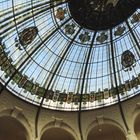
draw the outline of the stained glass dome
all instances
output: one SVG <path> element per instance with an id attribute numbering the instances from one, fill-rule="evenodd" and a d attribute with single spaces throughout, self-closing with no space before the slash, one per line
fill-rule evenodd
<path id="1" fill-rule="evenodd" d="M 0 72 L 1 92 L 5 89 L 9 90 L 14 95 L 26 101 L 38 106 L 50 109 L 70 111 L 85 110 L 90 110 L 115 104 L 128 99 L 140 93 L 140 8 L 140 4 L 139 0 L 77 0 L 2 0 L 0 3 Z"/>

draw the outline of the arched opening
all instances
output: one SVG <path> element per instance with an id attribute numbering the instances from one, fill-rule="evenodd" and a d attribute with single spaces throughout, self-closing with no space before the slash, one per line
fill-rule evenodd
<path id="1" fill-rule="evenodd" d="M 115 126 L 108 124 L 103 124 L 105 125 L 97 126 L 96 126 L 93 128 L 92 129 L 89 133 L 87 139 L 88 140 L 126 140 L 126 138 L 124 134 L 120 129 Z"/>
<path id="2" fill-rule="evenodd" d="M 5 117 L 0 117 L 0 140 L 27 140 L 27 134 L 26 130 L 22 124 L 18 121 L 15 119 L 11 117 L 3 116 Z"/>
<path id="3" fill-rule="evenodd" d="M 140 114 L 136 117 L 134 125 L 134 130 L 138 140 L 140 140 Z"/>
<path id="4" fill-rule="evenodd" d="M 75 140 L 73 136 L 71 135 L 73 134 L 71 134 L 67 131 L 63 129 L 59 128 L 51 128 L 47 130 L 46 130 L 43 134 L 41 138 L 41 140 Z"/>

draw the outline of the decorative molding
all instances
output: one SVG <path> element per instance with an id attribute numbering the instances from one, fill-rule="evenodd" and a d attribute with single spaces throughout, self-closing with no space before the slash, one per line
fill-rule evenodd
<path id="1" fill-rule="evenodd" d="M 127 140 L 137 140 L 137 139 L 136 135 L 132 133 L 129 131 L 128 132 L 126 136 Z"/>
<path id="2" fill-rule="evenodd" d="M 97 122 L 99 127 L 99 131 L 102 131 L 101 126 L 102 125 L 104 124 L 104 120 L 103 115 L 99 115 L 101 116 L 96 116 Z"/>
<path id="3" fill-rule="evenodd" d="M 140 103 L 139 101 L 136 105 L 136 108 L 140 108 Z"/>
<path id="4" fill-rule="evenodd" d="M 61 118 L 57 118 L 53 116 L 52 118 L 54 119 L 54 127 L 59 127 L 60 128 L 61 127 L 63 123 L 63 119 Z"/>
<path id="5" fill-rule="evenodd" d="M 20 114 L 22 114 L 23 109 L 19 108 L 20 107 L 15 106 L 11 113 L 11 116 L 15 118 L 18 118 L 16 117 Z"/>

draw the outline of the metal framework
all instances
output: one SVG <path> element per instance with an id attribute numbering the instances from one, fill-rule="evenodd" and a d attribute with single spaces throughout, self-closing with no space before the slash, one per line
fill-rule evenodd
<path id="1" fill-rule="evenodd" d="M 83 140 L 82 131 L 82 121 L 81 117 L 82 111 L 95 109 L 97 108 L 104 107 L 118 103 L 121 115 L 127 130 L 129 130 L 122 107 L 121 102 L 135 95 L 138 95 L 140 91 L 140 17 L 140 9 L 137 9 L 134 14 L 122 23 L 113 28 L 102 31 L 95 31 L 86 29 L 77 24 L 72 17 L 68 5 L 68 1 L 62 0 L 44 0 L 40 1 L 36 0 L 24 0 L 20 1 L 14 0 L 6 0 L 1 2 L 0 3 L 0 84 L 0 94 L 2 94 L 4 89 L 8 89 L 9 91 L 23 100 L 29 102 L 38 106 L 36 117 L 36 137 L 38 134 L 38 129 L 39 117 L 42 107 L 50 109 L 66 111 L 78 111 L 78 122 L 81 139 Z M 31 27 L 37 27 L 38 31 L 36 38 L 28 46 L 22 46 L 21 51 L 16 45 L 16 39 L 20 37 L 24 29 L 30 28 Z M 135 57 L 135 64 L 131 68 L 126 67 L 126 71 L 122 65 L 122 53 L 129 50 Z M 123 8 L 121 16 L 125 16 L 125 11 Z M 26 88 L 27 83 L 31 83 L 31 87 Z M 98 17 L 99 23 L 96 25 L 100 24 L 100 14 Z M 129 1 L 130 5 L 133 5 L 132 1 Z M 8 72 L 12 69 L 14 70 L 12 71 Z M 111 24 L 111 19 L 109 21 Z"/>

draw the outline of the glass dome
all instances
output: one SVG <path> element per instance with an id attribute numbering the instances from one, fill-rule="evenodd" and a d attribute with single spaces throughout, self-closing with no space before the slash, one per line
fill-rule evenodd
<path id="1" fill-rule="evenodd" d="M 92 0 L 80 1 L 81 5 L 77 5 L 73 2 L 79 2 L 78 0 L 74 1 L 58 0 L 2 0 L 0 3 L 0 82 L 3 84 L 1 92 L 6 88 L 13 94 L 26 101 L 39 106 L 51 109 L 68 111 L 87 110 L 94 109 L 111 105 L 128 99 L 140 93 L 140 8 L 140 4 L 139 0 L 126 0 L 101 0 L 103 1 Z"/>

